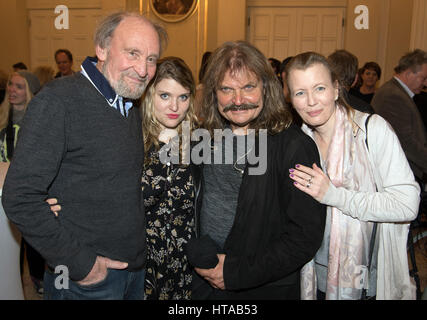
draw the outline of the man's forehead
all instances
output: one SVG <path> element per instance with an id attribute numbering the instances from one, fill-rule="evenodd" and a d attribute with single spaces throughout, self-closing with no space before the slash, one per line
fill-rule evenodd
<path id="1" fill-rule="evenodd" d="M 147 33 L 149 32 L 157 35 L 155 29 L 152 24 L 145 20 L 134 17 L 126 17 L 121 21 L 112 35 L 112 38 L 115 38 L 116 35 L 120 33 L 121 39 L 125 40 L 129 37 L 136 37 L 134 36 L 142 37 L 144 34 L 147 38 Z M 126 35 L 126 37 L 122 36 Z"/>
<path id="2" fill-rule="evenodd" d="M 69 60 L 67 55 L 65 55 L 67 54 L 63 52 L 59 52 L 56 56 L 57 60 Z"/>
<path id="3" fill-rule="evenodd" d="M 416 65 L 418 66 L 414 67 L 414 70 L 411 70 L 410 68 L 407 70 L 413 71 L 411 72 L 417 75 L 421 74 L 422 73 L 427 72 L 427 63 L 425 63 L 421 65 Z"/>
<path id="4" fill-rule="evenodd" d="M 117 43 L 124 47 L 128 49 L 132 49 L 136 50 L 141 44 L 144 49 L 148 46 L 149 54 L 157 54 L 160 49 L 160 44 L 158 35 L 154 27 L 150 22 L 140 19 L 133 17 L 127 17 L 121 22 L 114 32 L 112 36 L 111 42 Z"/>
<path id="5" fill-rule="evenodd" d="M 221 83 L 222 83 L 232 80 L 230 81 L 247 82 L 257 82 L 258 78 L 255 73 L 246 68 L 242 68 L 238 69 L 228 69 L 225 73 Z"/>
<path id="6" fill-rule="evenodd" d="M 151 25 L 148 21 L 141 18 L 135 17 L 124 17 L 117 27 L 117 29 L 121 27 L 126 27 L 145 26 L 151 26 Z"/>

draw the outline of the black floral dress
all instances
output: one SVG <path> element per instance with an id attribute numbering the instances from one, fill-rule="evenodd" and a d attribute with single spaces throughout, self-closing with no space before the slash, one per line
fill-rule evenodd
<path id="1" fill-rule="evenodd" d="M 190 167 L 184 167 L 170 163 L 164 164 L 160 162 L 158 152 L 150 149 L 148 162 L 143 170 L 142 187 L 146 218 L 147 244 L 148 250 L 145 285 L 145 300 L 182 300 L 191 298 L 192 271 L 187 260 L 186 251 L 186 244 L 193 235 L 194 231 L 194 213 L 193 209 L 194 195 L 194 186 Z"/>

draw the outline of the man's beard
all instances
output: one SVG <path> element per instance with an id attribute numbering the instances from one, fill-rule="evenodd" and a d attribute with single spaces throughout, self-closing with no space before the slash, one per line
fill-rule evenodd
<path id="1" fill-rule="evenodd" d="M 116 81 L 109 79 L 107 69 L 109 62 L 108 56 L 102 68 L 103 75 L 107 78 L 112 88 L 114 89 L 115 93 L 125 98 L 131 99 L 135 100 L 140 98 L 144 92 L 147 86 L 148 82 L 148 75 L 144 77 L 140 77 L 135 71 L 131 70 L 126 70 L 120 74 L 120 78 Z M 135 84 L 135 87 L 133 88 L 128 85 L 125 80 L 125 76 L 129 76 L 139 80 L 141 84 Z"/>

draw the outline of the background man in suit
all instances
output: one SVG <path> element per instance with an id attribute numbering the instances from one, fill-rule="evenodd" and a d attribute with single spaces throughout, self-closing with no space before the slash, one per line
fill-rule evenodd
<path id="1" fill-rule="evenodd" d="M 408 160 L 415 175 L 418 179 L 426 181 L 427 167 L 427 134 L 421 116 L 413 99 L 414 95 L 420 93 L 423 88 L 427 83 L 427 52 L 417 49 L 406 54 L 400 59 L 398 66 L 394 69 L 396 73 L 394 77 L 383 85 L 376 93 L 372 101 L 375 112 L 385 118 L 392 126 L 396 132 Z"/>

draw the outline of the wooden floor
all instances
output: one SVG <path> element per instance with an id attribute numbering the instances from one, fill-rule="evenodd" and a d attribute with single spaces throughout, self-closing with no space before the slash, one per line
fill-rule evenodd
<path id="1" fill-rule="evenodd" d="M 427 228 L 417 228 L 413 230 L 415 236 L 418 234 L 425 234 L 424 238 L 418 241 L 414 246 L 415 255 L 416 263 L 418 270 L 418 274 L 420 279 L 421 287 L 421 291 L 425 293 L 422 300 L 427 300 L 427 289 L 426 291 L 427 283 Z M 30 300 L 40 300 L 43 298 L 38 295 L 34 287 L 28 271 L 28 266 L 25 262 L 24 269 L 23 279 L 24 293 L 25 299 Z M 409 264 L 409 268 L 412 269 L 410 258 L 408 257 Z"/>

